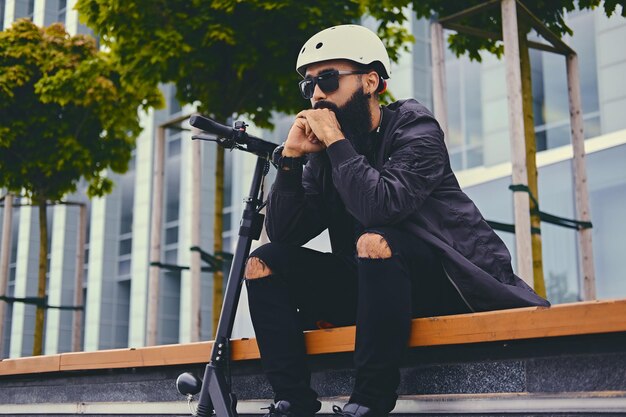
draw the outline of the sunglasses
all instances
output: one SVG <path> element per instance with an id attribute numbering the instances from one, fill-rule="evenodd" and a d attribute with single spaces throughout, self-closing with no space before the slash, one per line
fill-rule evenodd
<path id="1" fill-rule="evenodd" d="M 332 70 L 328 71 L 325 71 L 314 77 L 308 76 L 298 83 L 302 96 L 306 99 L 311 99 L 313 96 L 315 87 L 317 84 L 324 93 L 330 93 L 336 91 L 339 87 L 339 75 L 346 75 L 367 74 L 367 71 L 349 71 Z"/>

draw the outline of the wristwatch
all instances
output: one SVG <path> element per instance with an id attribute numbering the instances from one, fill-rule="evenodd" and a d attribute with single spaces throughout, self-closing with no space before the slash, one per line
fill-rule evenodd
<path id="1" fill-rule="evenodd" d="M 284 144 L 276 147 L 272 154 L 272 158 L 271 162 L 277 169 L 281 169 L 285 167 L 290 169 L 294 169 L 302 167 L 306 162 L 306 157 L 286 157 L 282 155 L 284 148 Z"/>

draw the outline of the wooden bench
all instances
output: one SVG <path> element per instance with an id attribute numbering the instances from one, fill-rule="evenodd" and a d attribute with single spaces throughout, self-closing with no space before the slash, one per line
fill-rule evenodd
<path id="1" fill-rule="evenodd" d="M 558 305 L 548 308 L 525 308 L 459 315 L 414 319 L 409 346 L 414 347 L 467 344 L 487 342 L 607 333 L 626 332 L 626 300 L 612 300 L 574 303 Z M 209 359 L 213 342 L 194 343 L 86 352 L 65 353 L 35 357 L 7 359 L 0 361 L 0 376 L 84 370 L 148 367 L 206 363 Z M 312 355 L 354 351 L 355 326 L 305 332 L 307 352 Z M 255 339 L 239 339 L 231 341 L 232 360 L 239 361 L 259 358 L 259 353 Z"/>

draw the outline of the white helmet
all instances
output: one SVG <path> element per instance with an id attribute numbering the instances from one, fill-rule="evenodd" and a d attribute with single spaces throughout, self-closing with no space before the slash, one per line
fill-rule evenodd
<path id="1" fill-rule="evenodd" d="M 390 60 L 386 48 L 378 36 L 370 30 L 362 26 L 352 24 L 329 27 L 312 36 L 304 45 L 299 53 L 296 65 L 296 71 L 304 77 L 307 66 L 314 63 L 331 60 L 342 59 L 349 60 L 359 64 L 371 65 L 383 79 L 388 79 L 390 75 Z"/>

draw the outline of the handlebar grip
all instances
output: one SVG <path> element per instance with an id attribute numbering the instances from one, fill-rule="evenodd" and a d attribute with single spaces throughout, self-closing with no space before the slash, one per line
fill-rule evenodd
<path id="1" fill-rule="evenodd" d="M 230 138 L 233 133 L 233 128 L 221 124 L 211 119 L 198 115 L 192 115 L 189 120 L 190 125 L 194 127 L 202 130 L 206 132 L 214 134 L 220 137 Z"/>

